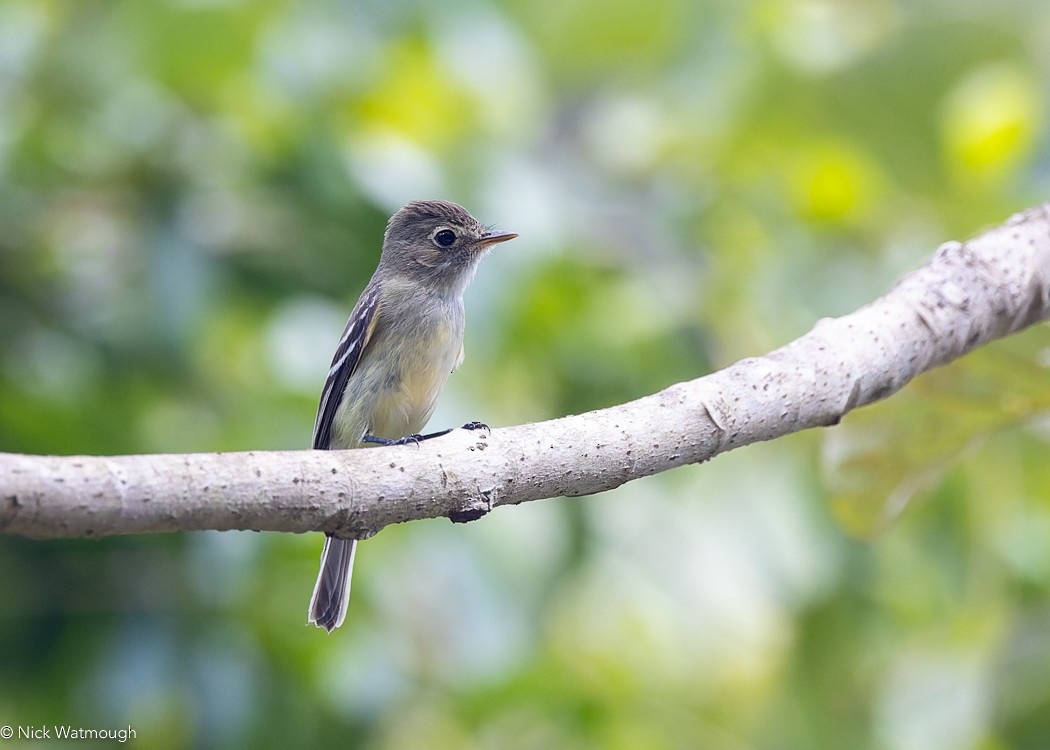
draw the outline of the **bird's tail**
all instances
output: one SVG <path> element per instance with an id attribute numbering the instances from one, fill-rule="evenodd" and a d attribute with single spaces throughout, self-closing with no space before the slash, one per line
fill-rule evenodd
<path id="1" fill-rule="evenodd" d="M 342 624 L 347 611 L 350 589 L 350 581 L 357 540 L 343 539 L 328 536 L 326 539 L 321 558 L 320 569 L 309 606 L 309 621 L 330 632 Z"/>

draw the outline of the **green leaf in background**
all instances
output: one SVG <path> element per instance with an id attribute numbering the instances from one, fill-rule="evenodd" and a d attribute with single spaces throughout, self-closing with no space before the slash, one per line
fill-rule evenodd
<path id="1" fill-rule="evenodd" d="M 971 472 L 988 472 L 1001 475 L 1003 489 L 989 488 L 993 493 L 1008 492 L 1009 474 L 1007 467 L 991 465 L 982 448 L 988 440 L 994 441 L 1003 431 L 1036 430 L 1050 411 L 1050 393 L 1047 354 L 1050 349 L 1050 327 L 1040 325 L 1025 336 L 994 343 L 948 366 L 923 375 L 892 400 L 857 411 L 826 432 L 823 447 L 825 474 L 833 511 L 845 528 L 855 535 L 870 536 L 884 532 L 887 524 L 895 521 L 911 501 L 937 490 L 947 474 L 961 464 L 971 465 Z M 1043 446 L 1037 443 L 1024 450 L 1042 452 Z"/>

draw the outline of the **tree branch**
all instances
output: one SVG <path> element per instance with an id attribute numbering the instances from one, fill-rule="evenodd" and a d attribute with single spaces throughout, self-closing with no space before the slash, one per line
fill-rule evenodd
<path id="1" fill-rule="evenodd" d="M 813 427 L 835 424 L 851 410 L 891 395 L 920 373 L 950 361 L 983 344 L 1050 317 L 1050 203 L 1028 211 L 966 243 L 946 242 L 926 266 L 902 279 L 889 293 L 849 315 L 819 321 L 808 334 L 764 356 L 742 360 L 720 371 L 625 404 L 576 416 L 481 433 L 461 431 L 419 445 L 347 451 L 312 451 L 98 457 L 64 457 L 0 454 L 0 533 L 53 538 L 170 531 L 251 529 L 294 532 L 323 531 L 364 539 L 391 523 L 438 516 L 475 517 L 497 506 L 551 497 L 589 495 L 681 465 L 702 462 L 734 448 Z"/>

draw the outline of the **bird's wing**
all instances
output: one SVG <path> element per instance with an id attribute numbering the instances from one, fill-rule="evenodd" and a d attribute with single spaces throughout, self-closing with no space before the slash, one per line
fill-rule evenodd
<path id="1" fill-rule="evenodd" d="M 332 364 L 323 388 L 314 426 L 312 448 L 325 450 L 330 447 L 332 424 L 343 397 L 349 379 L 359 365 L 362 355 L 374 333 L 378 317 L 380 290 L 378 285 L 369 285 L 359 299 L 349 318 L 332 360 Z"/>

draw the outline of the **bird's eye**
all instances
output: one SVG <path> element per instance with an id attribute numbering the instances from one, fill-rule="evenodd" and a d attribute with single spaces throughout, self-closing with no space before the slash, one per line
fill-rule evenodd
<path id="1" fill-rule="evenodd" d="M 434 234 L 434 242 L 440 246 L 446 248 L 451 246 L 456 241 L 456 234 L 452 231 L 448 229 L 444 229 Z"/>

